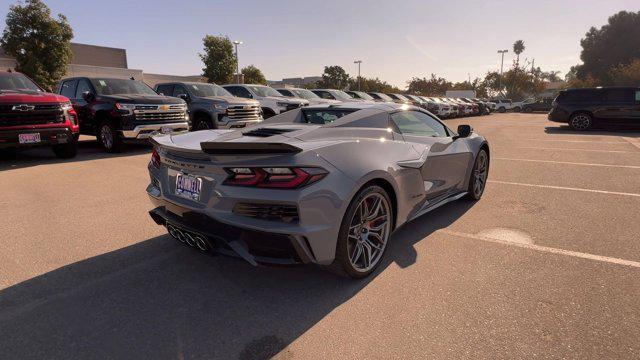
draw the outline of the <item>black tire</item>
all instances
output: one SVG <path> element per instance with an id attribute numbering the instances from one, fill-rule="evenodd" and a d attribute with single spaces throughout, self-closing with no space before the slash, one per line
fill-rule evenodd
<path id="1" fill-rule="evenodd" d="M 123 151 L 124 145 L 122 138 L 115 128 L 111 122 L 107 121 L 102 121 L 98 127 L 96 136 L 99 144 L 105 151 L 112 153 Z"/>
<path id="2" fill-rule="evenodd" d="M 77 155 L 78 147 L 78 143 L 74 136 L 68 143 L 62 144 L 52 145 L 52 149 L 55 155 L 59 158 L 64 159 L 68 159 L 73 158 Z"/>
<path id="3" fill-rule="evenodd" d="M 586 131 L 592 128 L 593 124 L 593 117 L 588 113 L 582 112 L 572 114 L 569 121 L 569 125 L 573 130 L 580 131 Z"/>
<path id="4" fill-rule="evenodd" d="M 506 112 L 506 108 L 504 107 L 499 107 L 498 110 L 498 112 L 503 113 L 505 113 Z"/>
<path id="5" fill-rule="evenodd" d="M 521 110 L 521 108 L 520 107 L 517 107 L 513 108 L 513 111 L 516 112 L 520 112 Z"/>
<path id="6" fill-rule="evenodd" d="M 382 261 L 387 247 L 388 240 L 388 236 L 393 230 L 394 213 L 392 204 L 388 194 L 384 189 L 376 185 L 369 185 L 358 192 L 351 202 L 342 220 L 336 247 L 336 255 L 332 264 L 327 267 L 328 270 L 337 275 L 354 278 L 363 278 L 369 275 L 376 270 Z M 370 269 L 364 271 L 358 269 L 354 266 L 349 258 L 349 232 L 352 227 L 352 221 L 355 220 L 356 212 L 362 200 L 374 194 L 380 195 L 385 199 L 388 213 L 387 221 L 389 222 L 387 238 L 384 243 L 381 254 L 378 254 L 376 262 L 372 265 Z"/>
<path id="7" fill-rule="evenodd" d="M 212 121 L 212 119 L 205 115 L 201 114 L 200 114 L 195 117 L 193 127 L 193 131 L 215 129 L 217 128 L 216 124 Z"/>
<path id="8" fill-rule="evenodd" d="M 266 119 L 267 119 L 276 115 L 274 111 L 270 109 L 266 108 L 264 108 L 263 111 L 263 118 Z"/>
<path id="9" fill-rule="evenodd" d="M 3 149 L 0 149 L 0 159 L 14 159 L 17 155 L 17 148 L 7 148 Z"/>
<path id="10" fill-rule="evenodd" d="M 525 113 L 532 113 L 533 111 L 534 110 L 530 107 L 525 107 L 524 110 Z"/>
<path id="11" fill-rule="evenodd" d="M 479 152 L 474 162 L 474 166 L 470 175 L 469 186 L 468 185 L 467 195 L 464 197 L 468 200 L 476 201 L 480 199 L 485 189 L 489 171 L 490 161 L 489 155 L 487 151 L 483 147 Z M 484 169 L 480 168 L 483 166 L 484 161 Z"/>

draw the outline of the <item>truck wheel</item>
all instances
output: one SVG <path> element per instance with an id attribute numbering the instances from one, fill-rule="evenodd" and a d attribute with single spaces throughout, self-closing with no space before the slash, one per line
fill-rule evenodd
<path id="1" fill-rule="evenodd" d="M 122 139 L 119 135 L 112 123 L 107 121 L 103 121 L 100 125 L 98 129 L 97 138 L 99 145 L 105 150 L 112 153 L 121 151 L 123 147 Z"/>
<path id="2" fill-rule="evenodd" d="M 65 159 L 74 158 L 77 154 L 78 147 L 78 143 L 74 136 L 68 143 L 62 144 L 52 145 L 52 149 L 55 155 L 59 158 Z"/>
<path id="3" fill-rule="evenodd" d="M 202 115 L 197 115 L 194 120 L 194 131 L 213 129 L 217 128 L 213 122 L 208 116 Z"/>
<path id="4" fill-rule="evenodd" d="M 263 111 L 263 118 L 266 119 L 271 118 L 269 117 L 275 116 L 275 112 L 273 110 L 266 108 L 264 108 Z"/>
<path id="5" fill-rule="evenodd" d="M 521 110 L 521 108 L 517 106 L 518 107 L 513 108 L 513 111 L 516 112 L 520 112 Z"/>
<path id="6" fill-rule="evenodd" d="M 571 116 L 569 123 L 570 127 L 574 130 L 581 131 L 585 131 L 591 128 L 593 123 L 591 114 L 586 113 L 576 113 Z"/>
<path id="7" fill-rule="evenodd" d="M 504 107 L 499 107 L 498 110 L 498 112 L 503 113 L 505 113 L 506 112 L 506 108 Z"/>

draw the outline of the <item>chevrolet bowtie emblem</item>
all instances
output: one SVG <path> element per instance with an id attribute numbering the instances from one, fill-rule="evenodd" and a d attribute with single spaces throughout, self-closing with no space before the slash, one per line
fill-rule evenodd
<path id="1" fill-rule="evenodd" d="M 159 106 L 159 110 L 160 110 L 164 111 L 169 110 L 169 105 L 161 105 Z"/>
<path id="2" fill-rule="evenodd" d="M 12 110 L 15 111 L 30 111 L 35 109 L 35 106 L 31 105 L 23 104 L 19 105 L 16 105 L 12 107 Z"/>

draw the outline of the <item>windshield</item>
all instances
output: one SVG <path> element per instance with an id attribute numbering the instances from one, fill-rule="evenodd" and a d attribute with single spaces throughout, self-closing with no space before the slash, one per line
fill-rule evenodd
<path id="1" fill-rule="evenodd" d="M 294 90 L 290 90 L 295 96 L 309 100 L 322 99 L 314 93 L 309 90 L 303 89 L 292 89 Z"/>
<path id="2" fill-rule="evenodd" d="M 43 91 L 36 84 L 27 77 L 22 74 L 16 73 L 0 73 L 0 91 Z"/>
<path id="3" fill-rule="evenodd" d="M 120 79 L 94 78 L 96 79 L 91 79 L 91 81 L 99 95 L 133 94 L 150 95 L 156 95 L 158 94 L 145 84 L 139 81 L 128 79 Z"/>
<path id="4" fill-rule="evenodd" d="M 355 111 L 356 110 L 336 109 L 319 109 L 317 110 L 303 110 L 304 119 L 307 123 L 316 124 L 323 124 L 330 123 L 338 119 Z"/>
<path id="5" fill-rule="evenodd" d="M 188 86 L 191 90 L 194 95 L 198 97 L 204 97 L 227 96 L 234 96 L 219 85 L 213 84 L 199 83 L 197 84 L 188 84 Z"/>
<path id="6" fill-rule="evenodd" d="M 249 85 L 248 88 L 255 92 L 258 96 L 263 97 L 269 97 L 267 96 L 276 97 L 283 97 L 283 95 L 278 92 L 274 89 L 270 87 L 264 86 L 255 86 Z"/>
<path id="7" fill-rule="evenodd" d="M 358 91 L 354 91 L 361 99 L 368 100 L 374 100 L 374 98 L 366 93 Z"/>
<path id="8" fill-rule="evenodd" d="M 340 90 L 332 90 L 331 92 L 333 96 L 337 99 L 344 100 L 353 100 L 353 97 L 352 97 L 345 92 Z"/>
<path id="9" fill-rule="evenodd" d="M 378 98 L 385 101 L 391 102 L 394 100 L 391 97 L 383 93 L 373 93 L 378 96 Z"/>
<path id="10" fill-rule="evenodd" d="M 400 94 L 392 94 L 394 95 L 400 100 L 404 101 L 408 101 L 410 100 L 406 97 Z"/>

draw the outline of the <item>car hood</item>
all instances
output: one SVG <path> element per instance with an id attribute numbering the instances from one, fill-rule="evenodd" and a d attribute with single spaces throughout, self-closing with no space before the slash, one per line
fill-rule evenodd
<path id="1" fill-rule="evenodd" d="M 70 100 L 63 96 L 51 93 L 31 91 L 2 91 L 0 94 L 0 103 L 55 103 L 66 102 Z"/>
<path id="2" fill-rule="evenodd" d="M 152 95 L 130 94 L 119 94 L 117 95 L 100 95 L 99 97 L 102 99 L 107 99 L 124 103 L 154 104 L 182 104 L 185 102 L 183 100 L 178 98 L 170 97 L 159 95 Z"/>
<path id="3" fill-rule="evenodd" d="M 251 105 L 258 106 L 260 103 L 256 100 L 248 99 L 232 96 L 211 96 L 209 97 L 204 97 L 204 99 L 212 100 L 217 103 L 223 104 L 234 105 Z"/>
<path id="4" fill-rule="evenodd" d="M 309 103 L 307 100 L 299 98 L 285 97 L 284 96 L 280 97 L 270 96 L 266 96 L 268 97 L 261 97 L 261 99 L 266 100 L 270 100 L 280 102 L 284 102 L 294 104 L 305 104 Z"/>

